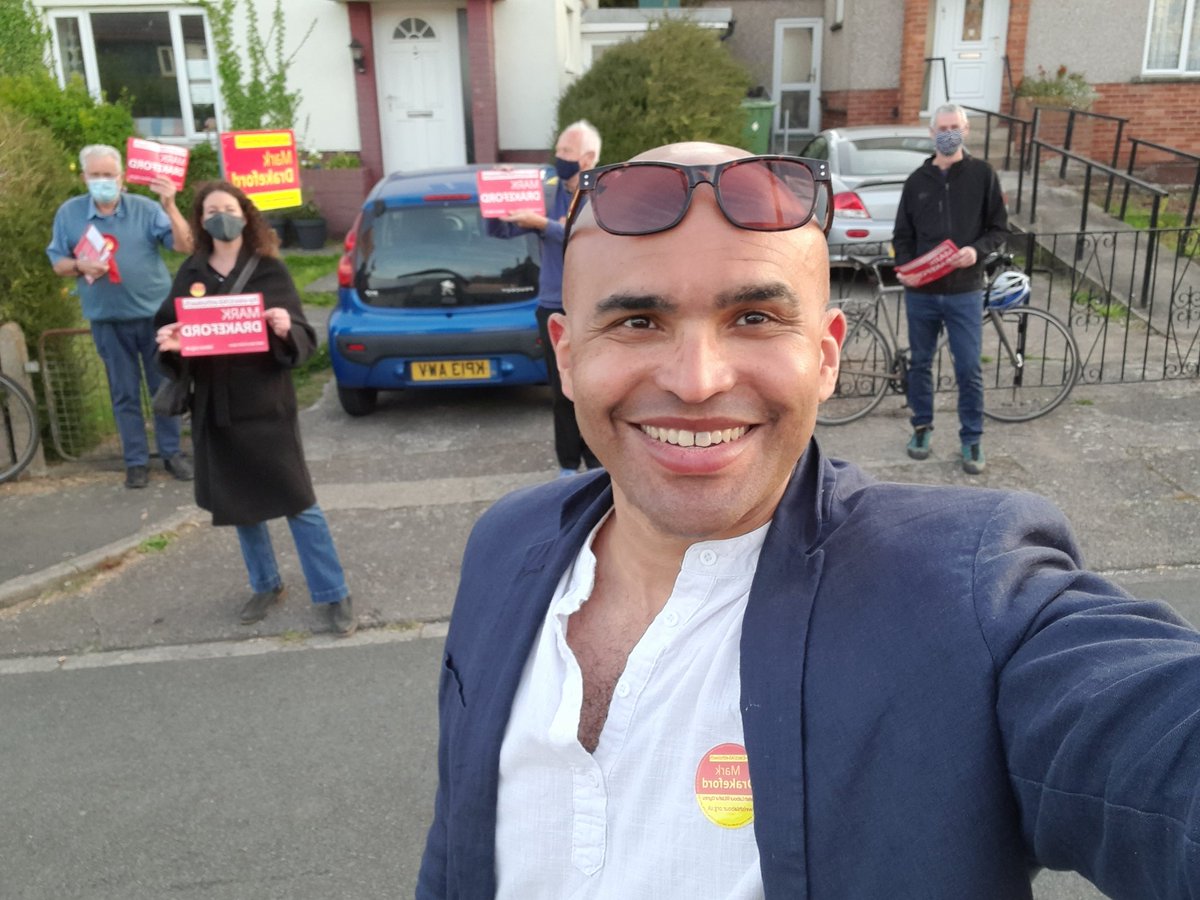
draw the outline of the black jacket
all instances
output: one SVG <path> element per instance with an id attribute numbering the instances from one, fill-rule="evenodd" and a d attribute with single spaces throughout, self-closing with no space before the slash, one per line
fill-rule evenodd
<path id="1" fill-rule="evenodd" d="M 192 433 L 195 468 L 196 504 L 212 513 L 213 525 L 247 525 L 303 511 L 316 501 L 301 442 L 296 401 L 290 370 L 311 356 L 318 344 L 315 331 L 305 318 L 297 291 L 285 265 L 278 259 L 263 256 L 242 291 L 263 294 L 265 308 L 281 307 L 290 313 L 293 328 L 285 340 L 269 332 L 269 352 L 187 358 L 187 368 L 193 378 Z M 200 253 L 183 261 L 169 294 L 155 317 L 155 328 L 176 321 L 175 296 L 223 294 L 223 283 Z M 181 370 L 182 358 L 176 353 L 159 353 L 160 365 L 169 371 Z M 234 279 L 245 263 L 244 255 L 230 274 Z"/>
<path id="2" fill-rule="evenodd" d="M 896 264 L 903 264 L 927 252 L 949 237 L 960 248 L 970 246 L 977 251 L 978 261 L 974 267 L 954 270 L 942 278 L 923 286 L 920 291 L 932 293 L 960 293 L 980 289 L 982 285 L 983 259 L 987 254 L 1002 247 L 1009 233 L 1005 205 L 997 176 L 991 166 L 984 161 L 965 155 L 963 159 L 953 164 L 945 175 L 934 165 L 932 156 L 906 180 L 896 214 L 893 242 Z"/>

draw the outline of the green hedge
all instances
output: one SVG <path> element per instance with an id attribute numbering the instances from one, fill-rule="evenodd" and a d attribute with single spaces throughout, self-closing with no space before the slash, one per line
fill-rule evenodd
<path id="1" fill-rule="evenodd" d="M 752 80 L 747 70 L 729 54 L 715 32 L 686 20 L 667 20 L 649 30 L 643 38 L 613 46 L 562 95 L 557 108 L 557 132 L 575 120 L 586 119 L 595 125 L 603 138 L 603 162 L 623 161 L 649 148 L 679 141 L 701 140 L 740 146 L 746 116 L 740 105 Z"/>

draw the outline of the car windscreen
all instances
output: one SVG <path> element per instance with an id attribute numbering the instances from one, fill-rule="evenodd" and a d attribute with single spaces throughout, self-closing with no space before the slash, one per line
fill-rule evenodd
<path id="1" fill-rule="evenodd" d="M 845 141 L 839 145 L 839 175 L 861 177 L 906 175 L 919 168 L 934 151 L 932 138 L 925 136 L 882 136 Z"/>
<path id="2" fill-rule="evenodd" d="M 529 233 L 506 239 L 489 235 L 477 205 L 465 206 L 420 206 L 382 209 L 364 225 L 358 240 L 358 263 L 355 282 L 363 302 L 378 307 L 427 308 L 466 307 L 517 302 L 537 296 L 540 250 L 536 235 Z"/>

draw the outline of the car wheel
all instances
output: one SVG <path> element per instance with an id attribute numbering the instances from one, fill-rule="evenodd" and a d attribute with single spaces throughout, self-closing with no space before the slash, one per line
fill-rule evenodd
<path id="1" fill-rule="evenodd" d="M 352 416 L 364 416 L 369 414 L 375 409 L 377 397 L 377 389 L 355 389 L 338 386 L 337 391 L 339 401 L 345 412 Z"/>

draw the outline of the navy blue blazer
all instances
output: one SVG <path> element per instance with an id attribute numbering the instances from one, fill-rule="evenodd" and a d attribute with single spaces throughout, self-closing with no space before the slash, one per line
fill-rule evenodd
<path id="1" fill-rule="evenodd" d="M 754 825 L 766 898 L 976 900 L 1030 898 L 1030 876 L 1038 866 L 1077 870 L 1113 898 L 1200 898 L 1200 635 L 1164 604 L 1134 600 L 1110 583 L 1082 569 L 1069 525 L 1051 503 L 1033 495 L 988 490 L 878 483 L 851 465 L 823 458 L 814 442 L 803 457 L 768 530 L 744 618 L 740 675 L 744 735 L 753 782 Z M 613 499 L 608 477 L 601 473 L 553 482 L 505 497 L 481 518 L 470 537 L 446 644 L 440 686 L 439 786 L 416 894 L 417 898 L 491 898 L 495 892 L 495 833 L 499 751 L 518 681 L 558 580 Z"/>

